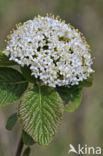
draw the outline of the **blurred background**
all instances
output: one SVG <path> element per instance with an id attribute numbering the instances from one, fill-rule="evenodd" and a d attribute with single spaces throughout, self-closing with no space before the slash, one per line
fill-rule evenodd
<path id="1" fill-rule="evenodd" d="M 103 148 L 103 59 L 103 4 L 103 0 L 51 0 L 53 1 L 47 0 L 0 0 L 0 50 L 5 49 L 4 41 L 12 28 L 16 26 L 14 25 L 19 22 L 23 22 L 34 17 L 34 16 L 39 14 L 43 16 L 47 13 L 51 13 L 55 15 L 55 16 L 59 15 L 62 19 L 66 20 L 66 23 L 71 23 L 75 27 L 79 29 L 85 36 L 90 45 L 92 50 L 92 54 L 94 58 L 94 65 L 95 73 L 93 86 L 89 88 L 83 90 L 83 99 L 81 104 L 78 110 L 73 113 L 65 113 L 62 124 L 56 136 L 52 142 L 48 147 L 41 147 L 36 144 L 32 146 L 32 150 L 30 156 L 37 156 L 35 155 L 41 156 L 45 155 L 46 156 L 68 156 L 69 144 L 73 144 L 76 148 L 78 143 L 82 145 L 86 144 L 89 146 L 99 146 Z M 9 132 L 5 129 L 5 125 L 8 117 L 14 112 L 15 112 L 17 108 L 17 104 L 9 105 L 10 106 L 0 108 L 0 156 L 14 156 L 20 136 L 21 130 L 18 123 L 13 130 Z"/>

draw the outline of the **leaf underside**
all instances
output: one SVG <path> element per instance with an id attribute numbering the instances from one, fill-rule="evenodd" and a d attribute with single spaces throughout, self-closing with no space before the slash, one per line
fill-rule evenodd
<path id="1" fill-rule="evenodd" d="M 17 71 L 17 70 L 11 68 L 1 67 L 0 68 L 0 105 L 5 105 L 10 104 L 14 102 L 20 98 L 23 93 L 26 89 L 28 85 L 28 84 L 25 79 L 22 75 L 22 74 Z"/>
<path id="2" fill-rule="evenodd" d="M 52 138 L 55 134 L 63 116 L 64 108 L 62 100 L 59 95 L 55 90 L 56 89 L 44 86 L 40 87 L 39 86 L 35 86 L 35 87 L 26 91 L 19 105 L 18 110 L 18 117 L 21 124 L 23 128 L 34 140 L 35 141 L 44 146 L 49 144 L 49 143 L 52 139 Z"/>

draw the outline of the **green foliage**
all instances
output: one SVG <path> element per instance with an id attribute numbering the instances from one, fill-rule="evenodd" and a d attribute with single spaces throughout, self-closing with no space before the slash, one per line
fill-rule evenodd
<path id="1" fill-rule="evenodd" d="M 69 112 L 72 112 L 76 110 L 79 106 L 81 102 L 82 96 L 82 91 L 81 87 L 77 86 L 73 86 L 69 88 L 67 87 L 58 87 L 57 90 L 64 102 L 64 109 Z"/>
<path id="2" fill-rule="evenodd" d="M 24 150 L 23 155 L 24 156 L 29 156 L 30 155 L 30 151 L 31 151 L 30 147 L 28 147 Z"/>
<path id="3" fill-rule="evenodd" d="M 56 89 L 60 95 L 62 99 L 64 102 L 64 109 L 69 112 L 74 112 L 80 105 L 82 98 L 82 88 L 84 87 L 88 87 L 92 86 L 93 78 L 93 74 L 91 74 L 89 78 L 86 80 L 85 80 L 78 85 L 73 86 L 69 87 L 57 87 L 57 89 Z"/>
<path id="4" fill-rule="evenodd" d="M 17 121 L 18 117 L 17 119 L 17 113 L 15 113 L 11 115 L 8 119 L 6 125 L 6 129 L 8 130 L 12 130 L 12 129 L 15 125 Z"/>
<path id="5" fill-rule="evenodd" d="M 45 146 L 46 145 L 50 142 L 55 134 L 60 123 L 63 115 L 64 109 L 63 102 L 59 95 L 54 88 L 52 88 L 44 86 L 38 87 L 40 86 L 35 86 L 34 88 L 30 89 L 27 90 L 24 95 L 18 108 L 18 117 L 21 124 L 24 130 L 37 142 L 41 145 Z"/>
<path id="6" fill-rule="evenodd" d="M 23 141 L 25 145 L 33 145 L 34 143 L 34 141 L 31 136 L 30 136 L 23 130 L 22 134 L 23 138 Z"/>
<path id="7" fill-rule="evenodd" d="M 21 70 L 23 74 L 27 81 L 31 82 L 32 83 L 36 82 L 36 78 L 33 76 L 31 76 L 31 71 L 29 67 L 25 66 L 20 68 L 22 69 Z"/>
<path id="8" fill-rule="evenodd" d="M 15 65 L 17 64 L 13 61 L 9 61 L 9 59 L 6 55 L 1 52 L 0 53 L 0 66 L 10 66 Z"/>
<path id="9" fill-rule="evenodd" d="M 5 105 L 10 104 L 14 102 L 20 98 L 23 93 L 26 89 L 28 85 L 28 84 L 25 79 L 22 75 L 22 74 L 17 71 L 17 70 L 10 68 L 4 67 L 0 67 L 0 105 Z"/>
<path id="10" fill-rule="evenodd" d="M 81 82 L 79 86 L 83 88 L 84 87 L 91 87 L 93 83 L 93 74 L 91 74 L 88 79 Z"/>
<path id="11" fill-rule="evenodd" d="M 18 109 L 18 116 L 17 118 L 17 113 L 15 113 L 9 117 L 6 125 L 6 129 L 11 130 L 14 126 L 18 118 L 23 129 L 22 135 L 23 139 L 23 143 L 28 146 L 32 145 L 36 142 L 43 146 L 48 145 L 52 139 L 56 132 L 61 121 L 63 115 L 64 109 L 69 112 L 72 112 L 76 110 L 79 106 L 81 102 L 82 98 L 82 88 L 91 86 L 92 84 L 93 75 L 92 75 L 86 80 L 85 80 L 78 85 L 73 86 L 69 87 L 58 87 L 55 89 L 50 87 L 44 86 L 40 87 L 41 83 L 42 82 L 33 77 L 35 76 L 31 76 L 31 71 L 28 66 L 20 67 L 22 74 L 16 70 L 11 68 L 5 67 L 2 66 L 6 66 L 15 65 L 14 61 L 9 61 L 8 57 L 6 56 L 2 53 L 0 53 L 0 105 L 6 105 L 14 102 L 17 100 L 24 94 L 21 100 Z M 28 147 L 24 150 L 23 156 L 28 156 L 30 153 L 30 148 Z M 27 89 L 28 82 L 34 83 L 35 85 L 33 88 Z M 25 93 L 24 92 L 26 89 L 28 90 Z"/>

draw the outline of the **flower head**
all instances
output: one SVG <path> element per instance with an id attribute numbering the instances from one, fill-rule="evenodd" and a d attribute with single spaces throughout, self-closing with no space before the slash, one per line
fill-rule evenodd
<path id="1" fill-rule="evenodd" d="M 86 41 L 79 32 L 78 30 L 74 29 L 71 25 L 67 24 L 63 21 L 46 16 L 47 17 L 42 17 L 38 16 L 33 19 L 34 20 L 29 20 L 22 25 L 17 26 L 17 30 L 13 31 L 13 32 L 9 37 L 8 44 L 6 48 L 6 53 L 10 58 L 10 60 L 13 60 L 22 66 L 27 65 L 31 70 L 34 77 L 41 79 L 45 85 L 52 86 L 52 87 L 68 85 L 78 85 L 80 81 L 84 81 L 83 80 L 88 78 L 93 71 L 91 67 L 92 63 L 93 63 L 92 60 L 89 47 Z"/>

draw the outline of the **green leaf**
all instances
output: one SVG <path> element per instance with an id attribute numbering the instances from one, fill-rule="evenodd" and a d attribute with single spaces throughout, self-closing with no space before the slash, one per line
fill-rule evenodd
<path id="1" fill-rule="evenodd" d="M 84 87 L 91 87 L 93 83 L 93 75 L 92 73 L 88 79 L 81 82 L 79 86 Z"/>
<path id="2" fill-rule="evenodd" d="M 30 155 L 30 151 L 31 151 L 30 147 L 28 147 L 24 150 L 23 155 L 24 156 L 29 156 Z"/>
<path id="3" fill-rule="evenodd" d="M 4 54 L 1 52 L 0 53 L 0 66 L 10 66 L 18 64 L 13 61 L 10 61 L 9 58 L 10 57 L 8 57 Z"/>
<path id="4" fill-rule="evenodd" d="M 10 104 L 14 102 L 20 98 L 23 93 L 26 89 L 28 85 L 28 84 L 25 79 L 22 75 L 22 74 L 17 71 L 17 70 L 10 68 L 4 67 L 0 67 L 0 105 L 5 105 Z"/>
<path id="5" fill-rule="evenodd" d="M 22 69 L 21 70 L 23 74 L 27 81 L 31 82 L 32 83 L 36 82 L 36 78 L 35 77 L 31 75 L 31 69 L 30 71 L 29 67 L 25 66 L 20 68 Z"/>
<path id="6" fill-rule="evenodd" d="M 79 106 L 81 102 L 82 98 L 82 88 L 78 86 L 73 86 L 69 88 L 67 87 L 58 87 L 57 90 L 59 94 L 64 102 L 64 109 L 69 112 L 74 112 Z"/>
<path id="7" fill-rule="evenodd" d="M 63 102 L 59 95 L 54 88 L 52 88 L 44 86 L 38 87 L 40 86 L 35 86 L 34 88 L 30 89 L 27 90 L 22 98 L 18 108 L 18 117 L 21 124 L 23 128 L 34 140 L 35 141 L 44 146 L 49 144 L 50 140 L 51 141 L 57 130 L 62 118 L 64 110 Z"/>
<path id="8" fill-rule="evenodd" d="M 23 141 L 25 145 L 33 145 L 34 143 L 34 141 L 31 136 L 30 136 L 23 130 L 22 134 L 23 138 Z"/>
<path id="9" fill-rule="evenodd" d="M 15 113 L 11 115 L 8 119 L 6 125 L 6 129 L 8 130 L 12 130 L 12 129 L 15 125 L 17 121 L 17 113 Z"/>

